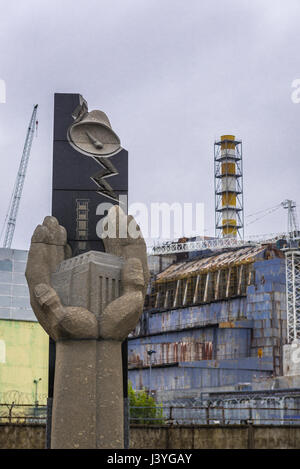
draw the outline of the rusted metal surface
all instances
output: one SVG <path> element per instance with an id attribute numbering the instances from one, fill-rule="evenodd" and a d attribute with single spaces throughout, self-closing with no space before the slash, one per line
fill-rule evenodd
<path id="1" fill-rule="evenodd" d="M 227 300 L 232 297 L 245 296 L 249 285 L 254 282 L 253 262 L 243 265 L 243 264 L 210 272 L 198 272 L 197 275 L 188 276 L 175 280 L 170 280 L 155 282 L 152 287 L 151 293 L 147 298 L 147 303 L 145 303 L 145 310 L 150 309 L 159 309 L 157 310 L 177 308 L 181 306 L 185 306 L 210 302 L 215 302 L 221 300 Z"/>
<path id="2" fill-rule="evenodd" d="M 254 284 L 255 280 L 254 263 L 259 260 L 267 260 L 282 257 L 282 253 L 272 246 L 261 246 L 244 247 L 239 249 L 231 250 L 199 259 L 182 261 L 168 266 L 165 270 L 158 274 L 153 280 L 145 301 L 145 310 L 158 309 L 170 309 L 190 305 L 199 304 L 233 298 L 239 296 L 245 296 L 247 292 L 247 287 Z"/>
<path id="3" fill-rule="evenodd" d="M 150 350 L 154 351 L 151 357 L 151 363 L 154 365 L 167 365 L 179 362 L 197 362 L 203 360 L 217 360 L 238 358 L 247 356 L 249 352 L 249 347 L 251 334 L 252 322 L 244 321 L 238 321 L 235 328 L 203 328 L 177 331 L 173 331 L 170 335 L 165 333 L 149 336 L 130 338 L 128 349 L 130 366 L 149 366 L 150 362 L 149 353 Z"/>
<path id="4" fill-rule="evenodd" d="M 236 324 L 236 323 L 232 321 L 227 321 L 229 322 L 220 322 L 219 324 L 219 328 L 234 328 Z"/>
<path id="5" fill-rule="evenodd" d="M 213 351 L 212 342 L 201 343 L 196 341 L 182 341 L 184 342 L 179 342 L 171 343 L 173 342 L 157 343 L 143 344 L 143 349 L 139 348 L 139 353 L 134 349 L 129 351 L 128 362 L 129 367 L 150 367 L 150 360 L 152 366 L 171 364 L 181 362 L 190 362 L 202 360 L 208 360 L 212 359 Z M 150 350 L 155 353 L 149 354 Z"/>
<path id="6" fill-rule="evenodd" d="M 172 280 L 186 277 L 187 276 L 210 272 L 235 266 L 254 262 L 258 256 L 267 249 L 263 246 L 256 246 L 254 247 L 247 247 L 232 251 L 225 252 L 208 257 L 194 260 L 176 263 L 169 266 L 162 272 L 157 275 L 156 279 L 156 283 L 164 282 L 168 280 Z M 276 249 L 269 248 L 268 251 L 272 252 L 273 256 L 277 256 L 278 254 Z"/>
<path id="7" fill-rule="evenodd" d="M 156 308 L 145 311 L 139 329 L 132 334 L 129 340 L 129 348 L 133 349 L 135 355 L 130 358 L 130 378 L 137 389 L 149 388 L 149 359 L 146 351 L 152 349 L 156 351 L 152 356 L 151 390 L 181 395 L 198 390 L 204 392 L 213 389 L 233 390 L 237 383 L 255 383 L 281 375 L 281 351 L 286 335 L 285 262 L 275 249 L 265 248 L 254 250 L 247 249 L 222 253 L 225 268 L 212 270 L 207 272 L 197 269 L 201 263 L 210 262 L 217 256 L 172 265 L 160 275 L 170 274 L 169 279 L 152 284 L 153 290 L 160 293 Z M 173 272 L 188 272 L 190 266 L 194 266 L 191 275 L 174 277 Z M 198 344 L 199 350 L 192 344 Z M 230 260 L 237 263 L 230 265 Z M 262 356 L 257 352 L 262 349 Z M 211 350 L 204 349 L 211 346 Z"/>
<path id="8" fill-rule="evenodd" d="M 221 323 L 230 322 L 234 322 L 234 327 L 239 327 L 239 325 L 243 327 L 253 328 L 253 323 L 252 319 L 247 311 L 247 297 L 241 297 L 225 301 L 221 301 L 200 305 L 163 311 L 145 311 L 136 329 L 130 335 L 130 339 L 132 338 L 153 335 L 158 335 L 169 332 L 183 331 L 189 329 L 197 329 L 217 326 Z"/>
<path id="9" fill-rule="evenodd" d="M 202 360 L 191 362 L 186 362 L 164 365 L 153 365 L 151 376 L 151 390 L 155 390 L 160 395 L 159 399 L 165 400 L 173 399 L 177 396 L 185 396 L 186 391 L 194 396 L 202 392 L 220 391 L 221 389 L 234 390 L 237 383 L 251 383 L 256 379 L 269 378 L 273 373 L 272 357 L 260 359 L 256 357 L 244 357 L 231 355 L 229 356 L 223 355 L 219 359 L 207 360 Z M 129 369 L 129 378 L 132 383 L 134 389 L 150 389 L 150 367 L 132 366 Z"/>

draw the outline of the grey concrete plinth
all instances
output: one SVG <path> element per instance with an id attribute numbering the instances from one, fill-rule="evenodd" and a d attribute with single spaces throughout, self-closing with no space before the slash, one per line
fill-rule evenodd
<path id="1" fill-rule="evenodd" d="M 57 341 L 56 348 L 55 389 L 53 402 L 51 448 L 56 449 L 86 449 L 123 448 L 123 404 L 121 343 L 116 341 L 92 340 L 87 340 L 71 341 Z M 113 373 L 114 379 L 110 379 Z"/>
<path id="2" fill-rule="evenodd" d="M 123 396 L 121 342 L 115 340 L 89 339 L 75 340 L 70 339 L 56 341 L 56 358 L 52 421 L 51 448 L 81 449 L 96 448 L 123 448 Z M 99 317 L 105 306 L 121 294 L 120 278 L 122 259 L 113 255 L 92 251 L 61 263 L 56 273 L 52 274 L 52 284 L 59 295 L 62 302 L 65 306 L 79 306 L 87 308 Z"/>

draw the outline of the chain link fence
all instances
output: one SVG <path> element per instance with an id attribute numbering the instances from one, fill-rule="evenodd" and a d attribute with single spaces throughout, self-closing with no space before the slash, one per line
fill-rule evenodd
<path id="1" fill-rule="evenodd" d="M 300 425 L 300 406 L 293 400 L 288 399 L 282 400 L 268 399 L 263 402 L 251 402 L 248 400 L 235 402 L 231 401 L 207 402 L 201 405 L 181 405 L 169 406 L 158 405 L 154 407 L 144 406 L 130 407 L 130 424 L 153 425 L 239 425 L 245 424 L 268 425 Z M 47 416 L 47 405 L 41 405 L 6 403 L 0 404 L 0 424 L 45 424 Z"/>

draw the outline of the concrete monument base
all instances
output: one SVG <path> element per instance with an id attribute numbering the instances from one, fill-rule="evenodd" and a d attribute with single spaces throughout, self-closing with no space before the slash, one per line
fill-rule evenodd
<path id="1" fill-rule="evenodd" d="M 51 448 L 58 449 L 63 448 L 72 449 L 79 448 L 84 449 L 123 448 L 123 421 L 119 421 L 123 416 L 123 393 L 121 347 L 121 342 L 110 340 L 70 340 L 68 341 L 57 341 L 56 346 L 55 389 L 53 402 Z M 76 390 L 76 399 L 74 399 L 74 390 Z"/>

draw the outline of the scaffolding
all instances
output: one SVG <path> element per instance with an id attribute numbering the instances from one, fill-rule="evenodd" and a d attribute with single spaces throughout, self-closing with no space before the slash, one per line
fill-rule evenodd
<path id="1" fill-rule="evenodd" d="M 223 135 L 220 140 L 215 142 L 214 147 L 215 205 L 215 233 L 216 237 L 244 239 L 243 189 L 242 145 L 241 141 L 235 139 L 234 135 Z"/>
<path id="2" fill-rule="evenodd" d="M 287 313 L 287 327 L 288 343 L 292 343 L 294 341 L 300 340 L 300 251 L 298 250 L 289 249 L 285 252 L 286 260 L 286 291 Z"/>

